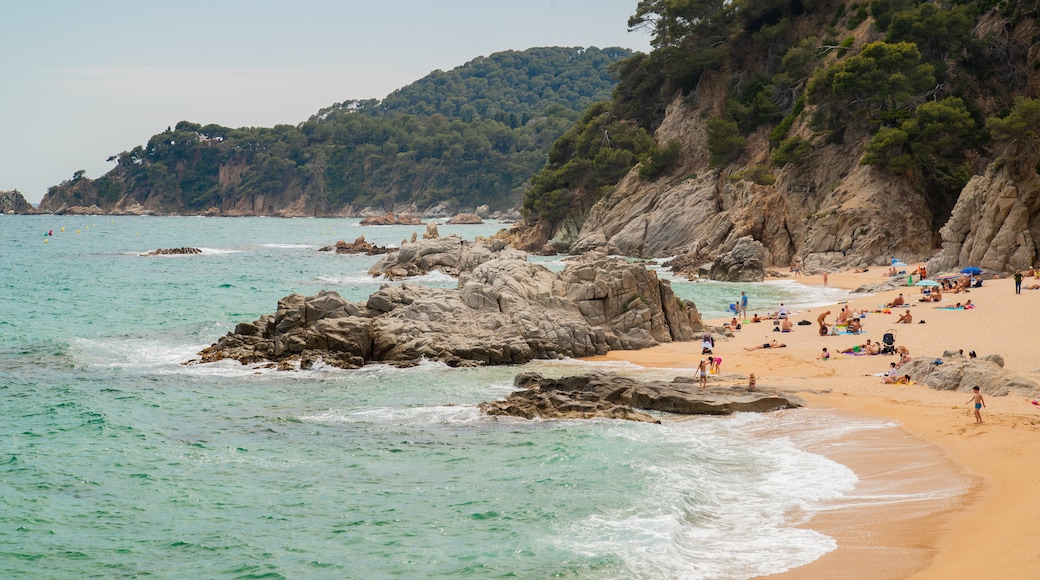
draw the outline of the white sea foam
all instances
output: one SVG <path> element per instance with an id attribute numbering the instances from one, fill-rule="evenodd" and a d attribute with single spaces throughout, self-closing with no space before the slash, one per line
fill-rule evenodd
<path id="1" fill-rule="evenodd" d="M 315 249 L 319 246 L 317 246 L 306 244 L 297 244 L 275 243 L 265 243 L 263 244 L 259 244 L 259 247 L 267 248 L 282 249 Z"/>
<path id="2" fill-rule="evenodd" d="M 650 456 L 640 468 L 647 474 L 646 492 L 635 504 L 569 524 L 557 535 L 567 548 L 588 556 L 609 554 L 625 562 L 622 576 L 641 578 L 747 578 L 778 572 L 812 561 L 836 547 L 833 539 L 812 530 L 794 527 L 815 511 L 853 488 L 858 478 L 849 469 L 822 456 L 800 450 L 786 438 L 762 439 L 744 428 L 760 419 L 740 417 L 734 419 L 685 421 L 666 424 L 652 433 L 628 430 L 630 437 L 648 437 L 647 444 L 676 446 L 687 449 L 689 461 L 657 465 Z"/>
<path id="3" fill-rule="evenodd" d="M 235 254 L 242 253 L 243 250 L 238 249 L 224 248 L 217 248 L 202 247 L 198 248 L 202 251 L 202 255 L 218 255 Z"/>

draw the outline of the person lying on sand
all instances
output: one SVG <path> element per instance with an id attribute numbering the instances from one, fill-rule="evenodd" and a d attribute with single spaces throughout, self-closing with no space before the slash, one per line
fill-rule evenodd
<path id="1" fill-rule="evenodd" d="M 759 323 L 763 320 L 762 319 L 757 313 L 755 313 L 751 320 L 752 323 Z"/>
<path id="2" fill-rule="evenodd" d="M 908 323 L 906 324 L 912 323 L 912 316 L 909 309 L 907 309 L 904 314 L 900 316 L 896 323 Z"/>
<path id="3" fill-rule="evenodd" d="M 770 341 L 761 345 L 757 345 L 749 347 L 744 347 L 744 350 L 748 351 L 752 351 L 760 349 L 783 348 L 787 346 L 787 345 L 783 343 L 779 343 L 775 340 Z"/>
<path id="4" fill-rule="evenodd" d="M 857 333 L 862 331 L 862 324 L 859 318 L 852 318 L 848 320 L 847 327 L 848 332 L 853 333 Z"/>

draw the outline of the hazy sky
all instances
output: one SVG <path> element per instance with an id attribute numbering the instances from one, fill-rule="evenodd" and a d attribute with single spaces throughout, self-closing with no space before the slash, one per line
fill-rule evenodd
<path id="1" fill-rule="evenodd" d="M 82 169 L 93 179 L 113 168 L 107 157 L 146 143 L 151 136 L 182 120 L 234 127 L 300 123 L 324 106 L 354 98 L 380 98 L 436 69 L 448 70 L 490 52 L 539 46 L 621 46 L 648 52 L 649 37 L 643 32 L 627 32 L 627 21 L 639 0 L 241 0 L 109 1 L 0 0 L 0 190 L 18 189 L 31 203 L 38 203 L 49 188 Z"/>

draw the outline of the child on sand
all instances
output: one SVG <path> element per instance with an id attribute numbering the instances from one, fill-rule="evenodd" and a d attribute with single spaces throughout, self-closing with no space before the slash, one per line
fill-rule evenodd
<path id="1" fill-rule="evenodd" d="M 750 373 L 752 374 L 749 374 L 748 385 L 748 390 L 750 391 L 755 390 L 756 384 L 756 378 L 754 373 Z"/>
<path id="2" fill-rule="evenodd" d="M 983 397 L 980 392 L 980 388 L 977 386 L 973 386 L 973 397 L 967 403 L 974 401 L 974 414 L 977 424 L 982 422 L 980 410 L 985 404 Z"/>
<path id="3" fill-rule="evenodd" d="M 700 388 L 703 389 L 706 387 L 707 381 L 707 363 L 706 359 L 701 359 L 699 363 L 698 370 L 698 379 Z"/>

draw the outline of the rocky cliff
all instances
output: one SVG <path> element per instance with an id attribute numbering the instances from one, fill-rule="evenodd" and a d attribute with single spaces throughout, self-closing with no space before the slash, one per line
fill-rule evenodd
<path id="1" fill-rule="evenodd" d="M 660 142 L 678 138 L 683 144 L 682 164 L 670 175 L 651 182 L 641 179 L 634 168 L 609 195 L 593 207 L 573 242 L 571 251 L 577 253 L 593 249 L 639 257 L 663 257 L 689 253 L 706 262 L 732 249 L 742 237 L 750 236 L 764 245 L 763 263 L 774 266 L 789 266 L 797 256 L 808 270 L 880 263 L 895 254 L 908 261 L 925 260 L 934 253 L 925 201 L 909 182 L 890 173 L 859 164 L 866 135 L 849 144 L 821 144 L 799 163 L 772 170 L 775 184 L 758 184 L 739 173 L 768 159 L 767 135 L 753 137 L 748 164 L 718 170 L 710 169 L 705 152 L 705 120 L 714 110 L 708 94 L 692 108 L 684 98 L 674 100 L 656 136 Z M 811 130 L 806 126 L 796 128 L 812 139 Z"/>
<path id="2" fill-rule="evenodd" d="M 938 272 L 965 266 L 976 266 L 990 272 L 1010 272 L 1029 269 L 1040 262 L 1040 177 L 1034 172 L 1016 179 L 1006 164 L 995 163 L 982 175 L 973 177 L 960 196 L 950 219 L 940 232 L 942 237 L 942 250 L 928 265 L 931 271 Z"/>
<path id="3" fill-rule="evenodd" d="M 0 191 L 0 213 L 7 214 L 17 214 L 32 213 L 34 210 L 33 206 L 24 198 L 20 192 L 16 190 L 10 191 Z"/>

